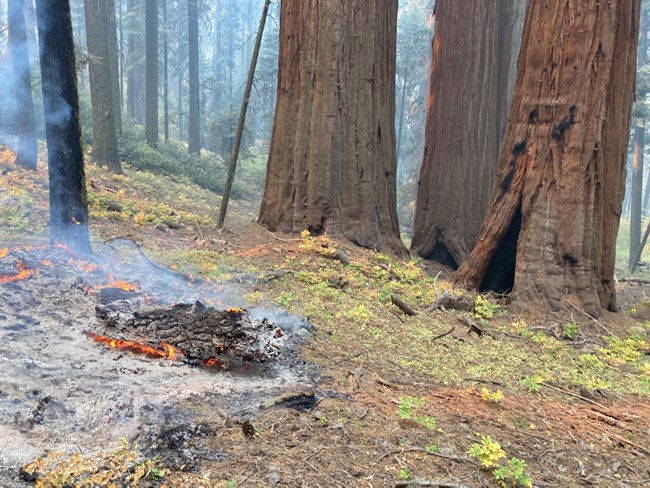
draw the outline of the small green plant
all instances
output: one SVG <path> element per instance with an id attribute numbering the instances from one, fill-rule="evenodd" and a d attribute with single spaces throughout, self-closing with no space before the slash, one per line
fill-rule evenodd
<path id="1" fill-rule="evenodd" d="M 425 415 L 417 415 L 417 411 L 425 405 L 425 399 L 418 397 L 400 397 L 400 403 L 398 407 L 397 412 L 400 418 L 406 420 L 410 419 L 430 430 L 435 429 L 436 423 L 436 419 L 433 417 Z"/>
<path id="2" fill-rule="evenodd" d="M 479 318 L 490 319 L 494 317 L 494 313 L 500 308 L 499 305 L 491 302 L 482 296 L 478 295 L 475 300 L 474 307 L 474 315 Z"/>
<path id="3" fill-rule="evenodd" d="M 428 444 L 425 449 L 427 452 L 434 453 L 438 452 L 438 448 L 437 445 L 433 444 Z"/>
<path id="4" fill-rule="evenodd" d="M 292 304 L 295 300 L 293 293 L 289 292 L 281 292 L 278 296 L 275 301 L 276 303 L 277 304 L 283 307 L 287 307 Z"/>
<path id="5" fill-rule="evenodd" d="M 398 478 L 402 480 L 410 480 L 412 477 L 410 473 L 407 468 L 403 468 L 399 470 L 398 474 Z"/>
<path id="6" fill-rule="evenodd" d="M 526 488 L 532 488 L 532 480 L 528 472 L 526 471 L 527 465 L 524 461 L 512 456 L 505 465 L 494 470 L 491 472 L 501 487 L 507 487 L 509 482 L 511 485 Z"/>
<path id="7" fill-rule="evenodd" d="M 520 385 L 526 388 L 528 392 L 532 392 L 539 393 L 541 390 L 543 379 L 539 375 L 535 375 L 530 377 L 524 378 L 520 380 Z"/>
<path id="8" fill-rule="evenodd" d="M 574 321 L 563 323 L 562 328 L 562 335 L 564 339 L 571 340 L 575 340 L 577 337 L 580 329 L 579 324 Z"/>
<path id="9" fill-rule="evenodd" d="M 489 391 L 485 386 L 481 390 L 481 399 L 484 403 L 492 405 L 496 405 L 500 403 L 504 397 L 502 390 L 498 389 L 493 393 Z"/>
<path id="10" fill-rule="evenodd" d="M 486 435 L 481 437 L 481 442 L 472 444 L 468 452 L 469 456 L 477 458 L 483 468 L 490 468 L 498 466 L 500 460 L 506 456 L 505 452 L 499 443 L 492 441 L 491 437 Z"/>

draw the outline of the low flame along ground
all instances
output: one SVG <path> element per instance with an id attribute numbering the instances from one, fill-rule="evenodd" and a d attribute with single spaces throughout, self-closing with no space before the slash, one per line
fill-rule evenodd
<path id="1" fill-rule="evenodd" d="M 124 351 L 124 350 L 157 358 L 167 358 L 173 360 L 177 360 L 179 355 L 183 355 L 183 352 L 179 349 L 167 343 L 163 342 L 160 343 L 160 349 L 141 342 L 123 340 L 107 337 L 90 332 L 86 332 L 86 335 L 97 342 L 107 345 L 108 347 Z"/>
<path id="2" fill-rule="evenodd" d="M 184 356 L 183 351 L 165 342 L 161 342 L 159 348 L 147 344 L 143 342 L 123 340 L 104 336 L 89 331 L 85 334 L 93 340 L 114 349 L 145 355 L 154 358 L 164 358 L 172 360 L 179 360 L 178 356 Z M 94 294 L 103 288 L 117 288 L 127 291 L 135 292 L 139 290 L 138 285 L 116 278 L 112 275 L 108 275 L 106 284 L 92 286 L 84 285 L 83 290 L 90 294 Z M 22 259 L 16 259 L 17 274 L 0 274 L 0 284 L 24 280 L 34 275 L 36 270 L 27 269 Z M 67 262 L 68 265 L 73 265 L 80 271 L 90 274 L 100 269 L 99 265 L 83 260 L 70 257 Z M 46 246 L 35 247 L 31 246 L 11 249 L 7 247 L 0 248 L 0 259 L 6 258 L 11 252 L 20 250 L 29 252 L 46 249 Z M 221 368 L 226 368 L 226 363 L 217 358 L 213 357 L 204 360 L 202 364 L 206 367 Z M 52 267 L 56 264 L 45 258 L 38 261 L 43 267 Z M 229 308 L 226 312 L 236 315 L 244 314 L 244 310 L 240 308 Z M 70 252 L 70 248 L 56 243 L 55 247 Z"/>

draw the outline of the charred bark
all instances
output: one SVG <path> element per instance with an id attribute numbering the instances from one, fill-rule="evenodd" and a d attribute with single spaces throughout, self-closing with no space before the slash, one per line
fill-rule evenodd
<path id="1" fill-rule="evenodd" d="M 307 229 L 314 233 L 340 235 L 363 247 L 406 252 L 400 239 L 396 208 L 395 102 L 395 51 L 397 16 L 397 0 L 331 2 L 322 0 L 283 0 L 281 10 L 280 57 L 277 101 L 264 195 L 259 218 L 259 223 L 271 231 L 296 232 Z"/>
<path id="2" fill-rule="evenodd" d="M 516 55 L 520 33 L 515 31 L 519 3 L 476 0 L 465 2 L 439 0 L 436 5 L 436 23 L 434 36 L 424 156 L 420 174 L 415 214 L 412 250 L 421 257 L 438 260 L 455 268 L 466 259 L 478 237 L 482 218 L 485 214 L 495 174 L 496 159 L 505 124 L 510 96 L 509 79 L 513 74 L 511 58 Z"/>
<path id="3" fill-rule="evenodd" d="M 113 335 L 118 334 L 121 340 L 150 342 L 154 344 L 165 343 L 180 349 L 184 362 L 197 365 L 204 364 L 210 365 L 210 360 L 217 360 L 223 364 L 229 358 L 259 362 L 268 361 L 280 355 L 279 339 L 284 335 L 281 329 L 265 320 L 252 319 L 242 309 L 233 309 L 222 311 L 206 307 L 199 302 L 192 305 L 188 304 L 177 305 L 170 308 L 160 308 L 134 312 L 126 319 L 119 314 L 107 312 L 101 307 L 97 307 L 97 317 L 111 327 L 105 333 Z"/>
<path id="4" fill-rule="evenodd" d="M 74 47 L 69 0 L 36 0 L 36 10 L 39 39 L 39 49 L 48 158 L 50 205 L 50 236 L 52 243 L 64 243 L 81 252 L 89 253 L 88 214 L 83 153 L 82 149 Z"/>
<path id="5" fill-rule="evenodd" d="M 540 303 L 556 311 L 568 295 L 590 315 L 597 316 L 602 308 L 616 310 L 616 302 L 613 278 L 615 243 L 624 189 L 625 161 L 635 75 L 639 11 L 639 0 L 618 0 L 595 6 L 587 0 L 554 0 L 545 3 L 529 2 L 519 60 L 519 69 L 509 124 L 498 162 L 498 175 L 491 203 L 476 246 L 467 260 L 452 277 L 455 282 L 474 287 L 480 287 L 498 248 L 512 227 L 515 215 L 521 211 L 521 227 L 517 237 L 513 295 L 516 300 Z"/>
<path id="6" fill-rule="evenodd" d="M 31 74 L 24 11 L 25 5 L 23 0 L 8 0 L 8 21 L 9 39 L 13 68 L 16 109 L 15 120 L 19 141 L 15 163 L 25 169 L 36 170 L 37 164 L 37 142 L 31 80 Z"/>

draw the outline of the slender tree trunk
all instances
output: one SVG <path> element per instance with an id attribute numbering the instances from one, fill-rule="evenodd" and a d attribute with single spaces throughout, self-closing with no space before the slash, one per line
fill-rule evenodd
<path id="1" fill-rule="evenodd" d="M 80 252 L 90 253 L 88 226 L 88 214 L 83 155 L 81 140 L 74 45 L 69 0 L 36 0 L 36 10 L 38 29 L 40 62 L 48 157 L 50 208 L 50 236 L 52 243 L 63 243 Z"/>
<path id="2" fill-rule="evenodd" d="M 119 0 L 118 5 L 118 9 L 119 15 L 118 19 L 119 25 L 118 24 L 119 34 L 118 56 L 119 62 L 119 97 L 120 114 L 122 114 L 124 110 L 125 86 L 125 67 L 124 44 L 124 34 L 123 13 L 122 0 Z M 122 116 L 120 116 L 120 124 L 122 124 Z M 120 133 L 121 135 L 121 128 Z"/>
<path id="3" fill-rule="evenodd" d="M 115 0 L 105 0 L 106 20 L 105 18 L 107 34 L 106 39 L 108 57 L 109 75 L 112 97 L 112 102 L 115 121 L 115 126 L 119 136 L 122 132 L 122 120 L 120 82 L 119 57 L 117 30 L 117 18 L 116 13 Z"/>
<path id="4" fill-rule="evenodd" d="M 85 0 L 85 9 L 86 37 L 89 60 L 88 66 L 91 92 L 93 139 L 93 157 L 98 164 L 107 166 L 110 171 L 116 173 L 122 173 L 119 155 L 117 137 L 117 126 L 115 105 L 118 99 L 114 98 L 112 66 L 109 51 L 114 47 L 111 38 L 111 24 L 106 20 L 111 14 L 105 10 L 110 7 L 109 3 L 102 0 Z"/>
<path id="5" fill-rule="evenodd" d="M 401 146 L 406 107 L 406 98 L 407 88 L 409 77 L 408 67 L 404 71 L 402 91 L 400 105 L 400 117 L 399 122 L 397 142 L 396 153 L 396 158 L 399 164 L 400 158 Z"/>
<path id="6" fill-rule="evenodd" d="M 163 54 L 164 64 L 163 99 L 164 121 L 164 140 L 169 141 L 169 85 L 168 62 L 168 34 L 167 11 L 167 0 L 163 0 L 162 5 L 163 5 L 164 25 L 164 39 Z"/>
<path id="7" fill-rule="evenodd" d="M 397 0 L 351 0 L 339 3 L 326 0 L 284 0 L 281 5 L 278 95 L 267 172 L 266 186 L 259 217 L 259 223 L 271 230 L 297 232 L 307 229 L 313 232 L 340 235 L 363 247 L 406 253 L 400 238 L 396 207 L 395 101 L 395 52 L 397 17 Z"/>
<path id="8" fill-rule="evenodd" d="M 647 243 L 648 239 L 650 235 L 650 222 L 647 223 L 646 229 L 642 238 L 640 244 L 635 252 L 634 258 L 632 261 L 631 265 L 628 269 L 628 273 L 634 273 L 641 259 L 642 253 Z"/>
<path id="9" fill-rule="evenodd" d="M 635 255 L 641 241 L 641 224 L 642 202 L 643 171 L 644 163 L 645 133 L 645 122 L 643 118 L 637 118 L 635 122 L 634 139 L 634 150 L 632 168 L 631 203 L 630 230 L 629 255 L 628 269 L 632 269 L 637 264 L 634 263 Z"/>
<path id="10" fill-rule="evenodd" d="M 135 112 L 135 96 L 136 98 L 135 89 L 136 82 L 135 63 L 135 44 L 134 21 L 133 19 L 135 15 L 135 0 L 127 0 L 127 26 L 128 30 L 127 39 L 127 111 L 134 121 L 136 119 Z"/>
<path id="11" fill-rule="evenodd" d="M 245 122 L 248 105 L 252 87 L 266 20 L 270 3 L 270 0 L 265 0 L 262 14 L 258 28 L 247 78 L 244 94 L 242 101 L 237 127 L 233 144 L 229 168 L 226 180 L 217 223 L 217 228 L 222 228 L 225 220 L 229 199 L 236 168 Z"/>
<path id="12" fill-rule="evenodd" d="M 9 43 L 13 67 L 14 85 L 16 108 L 15 120 L 17 132 L 19 137 L 18 149 L 15 162 L 18 166 L 35 171 L 37 167 L 37 143 L 29 57 L 24 11 L 25 5 L 23 0 L 8 0 L 8 17 Z"/>
<path id="13" fill-rule="evenodd" d="M 179 141 L 184 139 L 183 138 L 184 129 L 183 124 L 183 105 L 182 101 L 183 93 L 183 83 L 182 76 L 179 71 L 178 80 L 178 84 L 177 107 L 177 111 L 179 120 L 178 125 L 178 135 Z"/>
<path id="14" fill-rule="evenodd" d="M 616 301 L 613 277 L 616 241 L 625 181 L 625 166 L 635 75 L 639 12 L 639 0 L 614 0 L 594 6 L 591 0 L 549 0 L 545 2 L 529 2 L 518 66 L 519 70 L 509 123 L 498 164 L 497 184 L 476 246 L 467 260 L 452 277 L 453 281 L 475 287 L 506 288 L 514 281 L 513 295 L 519 303 L 541 304 L 557 311 L 568 294 L 591 316 L 597 316 L 602 308 L 616 310 Z"/>
<path id="15" fill-rule="evenodd" d="M 146 89 L 145 98 L 145 139 L 148 145 L 153 148 L 157 148 L 159 139 L 158 112 L 158 0 L 145 0 L 145 85 Z"/>
<path id="16" fill-rule="evenodd" d="M 188 20 L 189 84 L 189 101 L 188 152 L 199 154 L 201 146 L 200 142 L 199 83 L 199 56 L 198 33 L 198 7 L 197 0 L 188 0 L 187 6 Z"/>

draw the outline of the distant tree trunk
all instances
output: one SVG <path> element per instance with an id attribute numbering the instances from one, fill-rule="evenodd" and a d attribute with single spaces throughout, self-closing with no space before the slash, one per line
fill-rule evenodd
<path id="1" fill-rule="evenodd" d="M 245 124 L 246 116 L 258 58 L 270 2 L 270 0 L 265 0 L 262 14 L 258 28 L 249 68 L 236 131 L 232 149 L 228 172 L 226 180 L 217 223 L 217 228 L 222 228 L 225 220 L 230 194 L 234 178 L 242 138 Z"/>
<path id="2" fill-rule="evenodd" d="M 111 23 L 106 21 L 110 14 L 107 10 L 109 2 L 102 0 L 84 0 L 85 8 L 86 39 L 89 59 L 88 66 L 90 85 L 92 112 L 93 142 L 92 156 L 99 165 L 107 165 L 110 171 L 116 173 L 122 173 L 119 157 L 115 103 L 118 99 L 114 98 L 113 87 L 113 76 L 109 50 L 113 48 L 113 44 L 110 40 Z"/>
<path id="3" fill-rule="evenodd" d="M 179 72 L 178 79 L 177 107 L 178 119 L 179 117 L 178 128 L 178 135 L 179 141 L 183 139 L 184 130 L 183 123 L 183 105 L 182 101 L 183 97 L 183 81 L 182 76 Z"/>
<path id="4" fill-rule="evenodd" d="M 159 138 L 158 129 L 158 4 L 157 0 L 145 0 L 145 85 L 146 89 L 145 98 L 145 139 L 148 145 L 153 148 L 157 148 Z"/>
<path id="5" fill-rule="evenodd" d="M 80 252 L 90 253 L 87 199 L 79 117 L 75 56 L 69 0 L 36 0 L 36 10 L 39 39 L 39 48 L 48 160 L 50 207 L 50 236 L 52 243 L 61 242 Z"/>
<path id="6" fill-rule="evenodd" d="M 164 32 L 163 59 L 164 65 L 163 78 L 164 76 L 163 87 L 163 105 L 164 135 L 164 140 L 169 141 L 169 84 L 168 61 L 168 34 L 167 11 L 167 0 L 163 0 Z"/>
<path id="7" fill-rule="evenodd" d="M 142 2 L 135 3 L 135 0 L 127 0 L 127 26 L 128 30 L 127 43 L 127 62 L 128 66 L 127 73 L 127 101 L 129 113 L 133 119 L 138 124 L 143 125 L 145 121 L 145 92 L 144 65 L 143 61 L 144 55 L 143 35 L 142 30 L 141 20 L 143 12 Z"/>
<path id="8" fill-rule="evenodd" d="M 18 149 L 15 164 L 29 170 L 37 170 L 37 143 L 29 57 L 24 12 L 24 0 L 8 0 L 8 19 L 9 41 L 13 67 L 14 85 L 16 108 L 15 120 L 19 141 Z"/>
<path id="9" fill-rule="evenodd" d="M 420 173 L 415 215 L 412 248 L 420 257 L 437 260 L 455 268 L 466 259 L 477 240 L 482 218 L 485 214 L 494 178 L 497 157 L 510 96 L 506 89 L 510 72 L 514 17 L 512 2 L 501 2 L 497 0 L 472 0 L 460 2 L 453 0 L 438 0 L 435 7 L 435 28 L 427 121 L 425 135 L 425 151 Z"/>
<path id="10" fill-rule="evenodd" d="M 109 73 L 113 101 L 112 102 L 115 120 L 115 124 L 118 135 L 122 134 L 122 119 L 120 82 L 119 57 L 117 30 L 117 22 L 115 0 L 105 0 L 107 37 L 106 39 L 108 55 Z"/>
<path id="11" fill-rule="evenodd" d="M 397 16 L 397 0 L 351 0 L 339 3 L 326 0 L 283 0 L 281 5 L 279 77 L 276 108 L 264 196 L 258 222 L 269 229 L 292 233 L 307 229 L 313 232 L 341 235 L 360 246 L 404 253 L 405 249 L 400 239 L 396 206 L 395 102 L 395 51 Z"/>
<path id="12" fill-rule="evenodd" d="M 634 150 L 632 166 L 631 205 L 629 253 L 628 269 L 632 269 L 636 266 L 635 259 L 636 252 L 639 247 L 641 240 L 641 224 L 642 202 L 643 171 L 644 161 L 645 135 L 645 122 L 643 118 L 637 118 L 635 122 L 634 139 Z"/>
<path id="13" fill-rule="evenodd" d="M 134 21 L 133 19 L 135 15 L 135 0 L 127 0 L 127 26 L 128 30 L 127 39 L 127 109 L 130 116 L 135 120 L 135 87 L 136 83 L 135 62 L 135 42 Z"/>
<path id="14" fill-rule="evenodd" d="M 197 0 L 188 0 L 187 4 L 188 24 L 189 82 L 189 113 L 188 136 L 188 152 L 199 154 L 201 149 L 200 138 L 199 89 L 199 60 L 198 27 L 198 7 Z"/>
<path id="15" fill-rule="evenodd" d="M 400 104 L 398 133 L 397 135 L 396 158 L 399 163 L 400 160 L 400 155 L 404 122 L 406 109 L 406 96 L 409 77 L 408 68 L 404 69 L 402 90 Z"/>
<path id="16" fill-rule="evenodd" d="M 602 308 L 617 309 L 613 276 L 616 238 L 624 189 L 625 163 L 634 86 L 640 0 L 614 0 L 600 4 L 597 10 L 591 0 L 550 0 L 528 4 L 516 86 L 508 127 L 498 162 L 497 184 L 476 246 L 467 260 L 452 277 L 453 281 L 470 286 L 506 290 L 514 285 L 513 297 L 521 303 L 542 303 L 554 311 L 559 309 L 568 294 L 590 315 L 597 316 Z"/>

